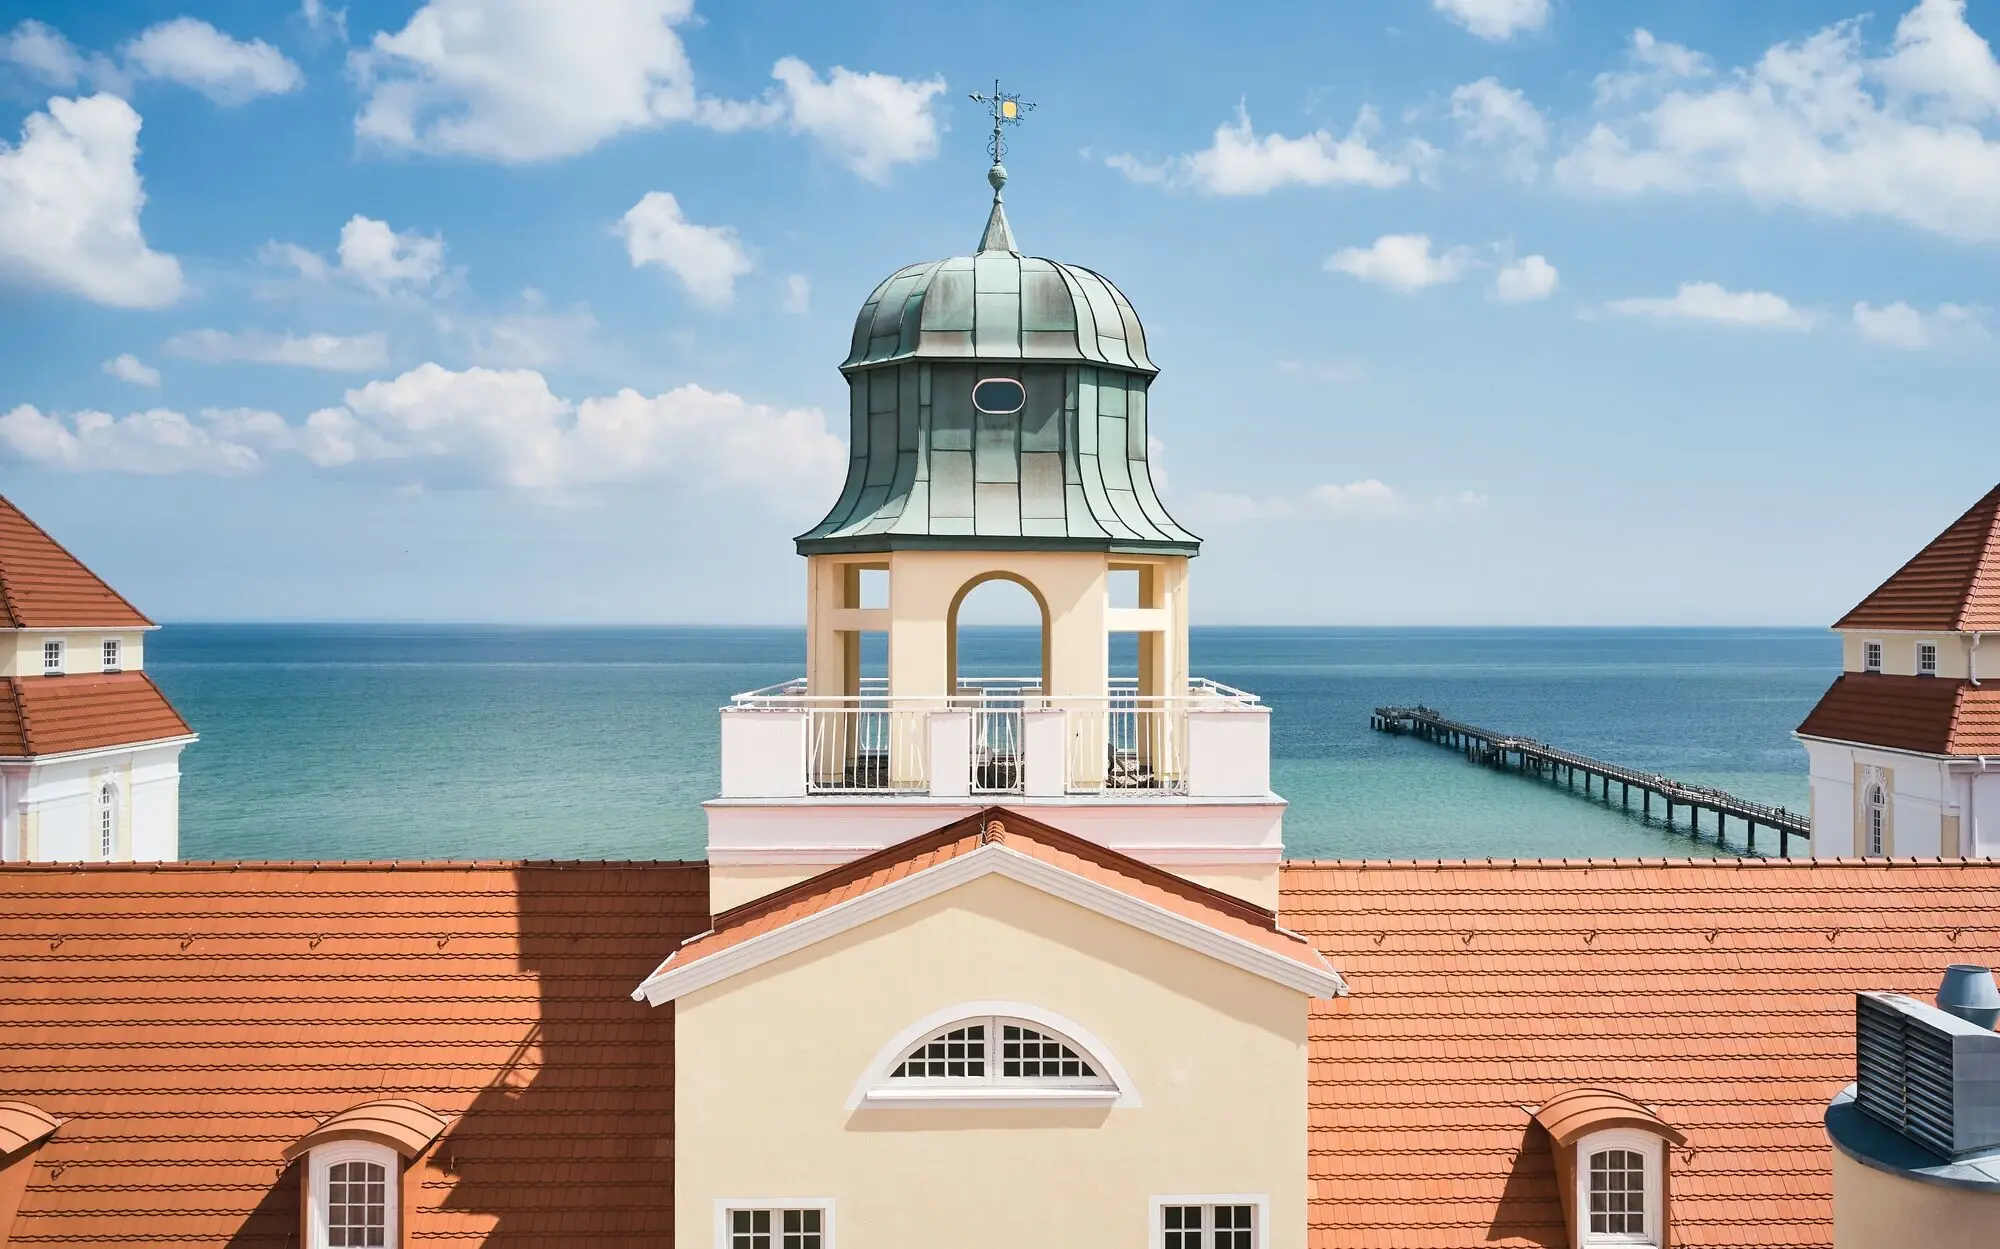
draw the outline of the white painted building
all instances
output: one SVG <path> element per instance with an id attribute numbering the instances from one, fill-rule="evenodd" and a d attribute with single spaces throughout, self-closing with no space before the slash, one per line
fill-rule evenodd
<path id="1" fill-rule="evenodd" d="M 826 519 L 796 542 L 807 563 L 807 672 L 783 686 L 741 694 L 722 713 L 720 796 L 706 804 L 713 899 L 718 912 L 1001 803 L 1049 825 L 1270 909 L 1276 907 L 1285 802 L 1270 789 L 1270 710 L 1254 695 L 1190 675 L 1188 663 L 1189 566 L 1200 540 L 1173 521 L 1154 490 L 1147 459 L 1149 389 L 1156 372 L 1137 313 L 1112 283 L 1093 271 L 1021 254 L 999 201 L 1005 170 L 993 168 L 994 204 L 977 253 L 905 267 L 882 282 L 860 310 L 843 370 L 851 392 L 849 480 Z M 958 658 L 959 611 L 970 591 L 995 580 L 1023 587 L 1041 616 L 1039 670 L 1016 675 L 968 671 Z M 1112 676 L 1112 638 L 1135 635 L 1136 674 Z M 886 670 L 863 674 L 864 634 L 886 639 Z"/>
<path id="2" fill-rule="evenodd" d="M 143 670 L 145 635 L 157 627 L 4 498 L 0 498 L 0 861 L 103 861 L 170 860 L 178 858 L 180 752 L 197 738 Z"/>
<path id="3" fill-rule="evenodd" d="M 1797 732 L 1810 758 L 1813 852 L 1818 857 L 2000 857 L 2000 656 L 1986 639 L 2000 629 L 2000 490 L 1996 488 L 1834 625 L 1843 642 L 1843 672 Z"/>

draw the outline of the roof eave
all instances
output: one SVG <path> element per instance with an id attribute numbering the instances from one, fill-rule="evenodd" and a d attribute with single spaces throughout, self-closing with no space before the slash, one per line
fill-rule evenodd
<path id="1" fill-rule="evenodd" d="M 830 554 L 871 554 L 902 550 L 973 550 L 1045 552 L 1052 551 L 1086 551 L 1119 554 L 1184 556 L 1190 558 L 1199 556 L 1200 542 L 1150 541 L 1109 538 L 1036 538 L 983 535 L 877 534 L 816 538 L 802 536 L 794 540 L 797 553 L 803 556 Z"/>

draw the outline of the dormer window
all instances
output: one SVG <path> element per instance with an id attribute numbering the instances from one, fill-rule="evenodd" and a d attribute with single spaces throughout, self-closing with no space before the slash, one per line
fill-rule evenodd
<path id="1" fill-rule="evenodd" d="M 303 1160 L 306 1206 L 305 1249 L 394 1249 L 399 1243 L 403 1182 L 408 1164 L 428 1150 L 447 1126 L 447 1120 L 419 1104 L 397 1098 L 361 1103 L 327 1119 L 283 1151 L 286 1162 Z"/>
<path id="2" fill-rule="evenodd" d="M 102 640 L 101 649 L 101 667 L 106 672 L 119 672 L 122 664 L 121 645 L 120 639 L 111 638 Z"/>
<path id="3" fill-rule="evenodd" d="M 1917 646 L 1917 675 L 1936 677 L 1938 665 L 1938 648 L 1935 643 L 1925 642 Z"/>
<path id="4" fill-rule="evenodd" d="M 1575 1088 L 1557 1094 L 1535 1112 L 1535 1120 L 1552 1138 L 1558 1177 L 1564 1191 L 1564 1213 L 1572 1244 L 1581 1249 L 1621 1246 L 1661 1247 L 1669 1243 L 1665 1199 L 1668 1147 L 1685 1144 L 1685 1138 L 1651 1109 L 1612 1089 Z"/>
<path id="5" fill-rule="evenodd" d="M 924 1021 L 887 1045 L 858 1084 L 849 1104 L 851 1109 L 958 1108 L 1018 1106 L 1137 1106 L 1138 1098 L 1123 1070 L 1101 1045 L 1074 1025 L 1029 1005 L 1012 1003 L 973 1003 L 948 1013 L 949 1022 Z M 982 1005 L 995 1013 L 969 1013 Z"/>
<path id="6" fill-rule="evenodd" d="M 65 670 L 65 645 L 61 639 L 49 639 L 44 642 L 43 651 L 43 675 L 62 675 Z"/>
<path id="7" fill-rule="evenodd" d="M 1869 640 L 1864 643 L 1864 668 L 1866 672 L 1880 674 L 1883 670 L 1883 644 L 1877 640 Z"/>

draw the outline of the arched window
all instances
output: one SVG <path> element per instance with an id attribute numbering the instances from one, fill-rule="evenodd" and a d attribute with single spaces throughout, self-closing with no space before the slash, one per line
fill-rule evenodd
<path id="1" fill-rule="evenodd" d="M 963 1021 L 940 1030 L 913 1047 L 889 1073 L 895 1081 L 994 1084 L 1024 1083 L 1091 1088 L 1113 1088 L 1111 1082 L 1065 1038 L 1020 1020 L 994 1017 Z"/>
<path id="2" fill-rule="evenodd" d="M 942 1011 L 916 1023 L 888 1043 L 858 1082 L 848 1104 L 850 1109 L 900 1109 L 998 1107 L 1131 1107 L 1141 1103 L 1128 1075 L 1102 1044 L 1076 1025 L 1038 1007 L 1026 1003 L 976 1002 Z"/>
<path id="3" fill-rule="evenodd" d="M 328 1171 L 327 1214 L 328 1245 L 335 1247 L 352 1246 L 385 1247 L 388 1201 L 388 1169 L 379 1163 L 356 1160 L 332 1164 Z"/>
<path id="4" fill-rule="evenodd" d="M 1886 854 L 1887 795 L 1883 786 L 1877 785 L 1869 787 L 1866 798 L 1865 854 L 1869 856 L 1881 856 Z"/>
<path id="5" fill-rule="evenodd" d="M 100 857 L 107 861 L 113 858 L 116 846 L 116 831 L 118 816 L 118 790 L 112 782 L 104 782 L 100 788 L 98 796 L 98 836 Z"/>
<path id="6" fill-rule="evenodd" d="M 1630 1129 L 1614 1129 L 1586 1135 L 1577 1142 L 1576 1203 L 1579 1249 L 1597 1249 L 1602 1246 L 1658 1246 L 1663 1244 L 1665 1141 L 1651 1134 Z"/>

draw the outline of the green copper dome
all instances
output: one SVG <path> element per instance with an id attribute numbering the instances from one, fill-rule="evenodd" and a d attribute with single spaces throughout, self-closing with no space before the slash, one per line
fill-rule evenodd
<path id="1" fill-rule="evenodd" d="M 1153 487 L 1148 462 L 1148 390 L 1157 371 L 1147 352 L 1143 326 L 1129 301 L 1109 280 L 1088 269 L 1019 253 L 998 194 L 1006 171 L 994 165 L 992 209 L 978 253 L 908 266 L 881 282 L 860 310 L 843 370 L 850 386 L 850 471 L 841 497 L 824 521 L 796 541 L 802 554 L 872 552 L 911 547 L 942 549 L 1076 549 L 1194 555 L 1200 540 L 1172 520 Z"/>

